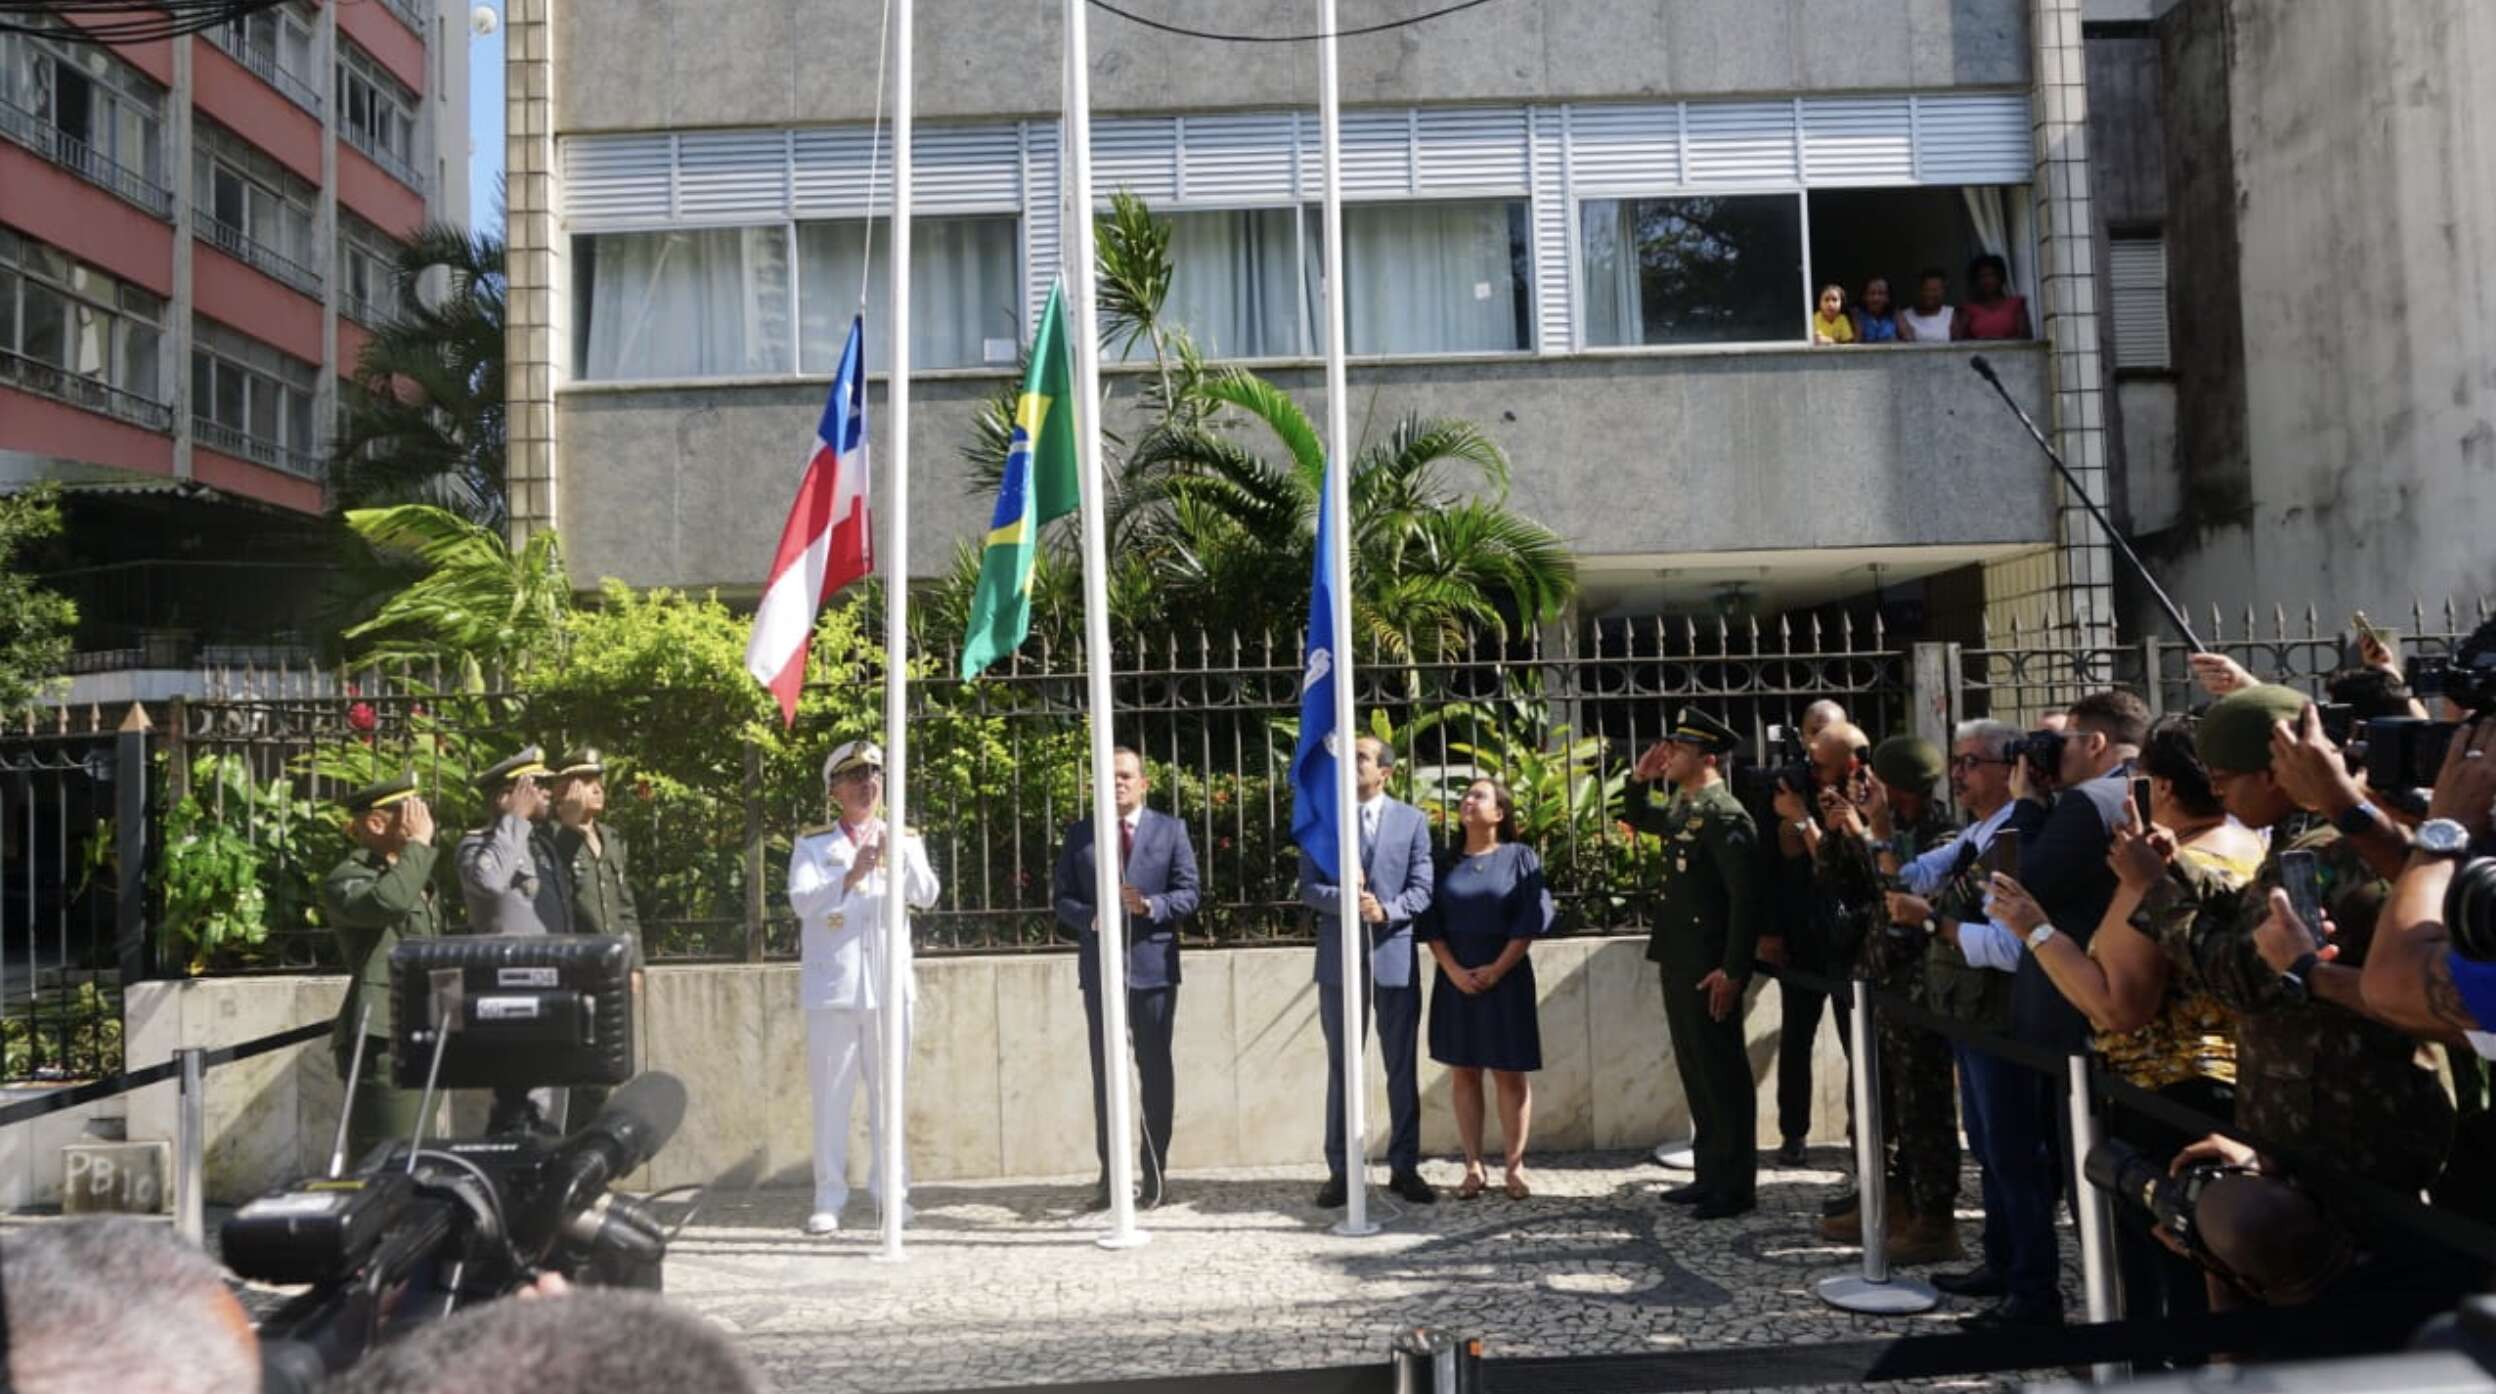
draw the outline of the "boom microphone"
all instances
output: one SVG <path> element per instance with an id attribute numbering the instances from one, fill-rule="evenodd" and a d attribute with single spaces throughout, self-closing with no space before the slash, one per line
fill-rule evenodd
<path id="1" fill-rule="evenodd" d="M 2207 652 L 2180 608 L 2150 574 L 2147 567 L 2124 536 L 2115 527 L 2100 505 L 2093 499 L 2027 412 L 2016 402 L 1984 354 L 1971 355 L 1970 368 L 1991 385 L 2043 451 L 2068 488 L 2094 518 L 2116 549 L 2130 564 L 2194 653 Z"/>

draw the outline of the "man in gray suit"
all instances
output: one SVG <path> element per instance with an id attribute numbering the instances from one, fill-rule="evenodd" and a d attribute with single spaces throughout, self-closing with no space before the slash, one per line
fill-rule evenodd
<path id="1" fill-rule="evenodd" d="M 1138 752 L 1121 746 L 1114 754 L 1114 802 L 1121 828 L 1121 896 L 1127 917 L 1125 974 L 1129 1026 L 1142 1096 L 1143 1148 L 1139 1204 L 1148 1210 L 1164 1202 L 1175 1096 L 1172 1050 L 1180 966 L 1177 924 L 1195 912 L 1200 896 L 1197 865 L 1185 823 L 1144 806 L 1151 782 Z M 1104 1038 L 1097 924 L 1093 820 L 1085 818 L 1070 824 L 1054 874 L 1054 910 L 1060 923 L 1077 932 L 1081 946 L 1078 975 L 1087 1013 L 1099 1177 L 1092 1208 L 1110 1208 L 1106 1087 L 1113 1077 L 1124 1088 L 1125 1069 L 1112 1070 Z"/>
<path id="2" fill-rule="evenodd" d="M 1419 810 L 1386 795 L 1385 786 L 1395 756 L 1383 741 L 1366 735 L 1357 739 L 1356 786 L 1362 876 L 1358 891 L 1358 917 L 1369 929 L 1371 948 L 1365 973 L 1386 1073 L 1391 1122 L 1388 1150 L 1390 1192 L 1414 1204 L 1434 1204 L 1437 1193 L 1419 1174 L 1419 1109 L 1417 1051 L 1422 1001 L 1412 926 L 1433 900 L 1434 874 L 1426 820 Z M 1316 1198 L 1321 1209 L 1345 1205 L 1347 1153 L 1343 1117 L 1340 888 L 1320 872 L 1303 851 L 1298 862 L 1301 901 L 1317 913 L 1316 978 L 1322 1025 L 1328 1048 L 1326 1147 L 1329 1177 Z"/>
<path id="3" fill-rule="evenodd" d="M 571 879 L 543 826 L 553 808 L 550 794 L 536 781 L 548 772 L 541 748 L 531 745 L 480 773 L 475 782 L 489 802 L 489 825 L 463 834 L 456 849 L 455 864 L 471 934 L 539 935 L 573 932 Z M 560 1129 L 564 1125 L 563 1090 L 496 1088 L 488 1131 Z"/>

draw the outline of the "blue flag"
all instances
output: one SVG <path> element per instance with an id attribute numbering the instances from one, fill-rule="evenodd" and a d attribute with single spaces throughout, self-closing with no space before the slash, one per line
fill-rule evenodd
<path id="1" fill-rule="evenodd" d="M 1325 876 L 1340 886 L 1337 764 L 1340 741 L 1334 728 L 1337 664 L 1332 650 L 1334 631 L 1333 550 L 1338 544 L 1339 522 L 1334 516 L 1332 487 L 1327 488 L 1321 503 L 1306 638 L 1299 736 L 1291 769 L 1294 802 L 1291 832 L 1302 850 Z"/>

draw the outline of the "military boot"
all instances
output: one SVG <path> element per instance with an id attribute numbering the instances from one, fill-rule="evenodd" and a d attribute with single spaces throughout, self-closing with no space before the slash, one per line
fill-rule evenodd
<path id="1" fill-rule="evenodd" d="M 1947 1213 L 1911 1215 L 1902 1229 L 1893 1226 L 1884 1252 L 1889 1263 L 1900 1266 L 1912 1266 L 1959 1261 L 1964 1255 L 1953 1217 Z"/>

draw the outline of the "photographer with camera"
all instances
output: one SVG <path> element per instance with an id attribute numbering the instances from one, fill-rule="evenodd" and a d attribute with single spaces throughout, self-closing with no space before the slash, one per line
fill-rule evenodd
<path id="1" fill-rule="evenodd" d="M 1839 789 L 1824 794 L 1827 824 L 1817 852 L 1821 883 L 1837 899 L 1843 920 L 1862 927 L 1855 959 L 1848 966 L 1855 976 L 1911 1000 L 1924 999 L 1925 920 L 1899 921 L 1885 895 L 1906 863 L 1955 837 L 1955 829 L 1935 793 L 1947 766 L 1939 749 L 1916 737 L 1896 737 L 1883 742 L 1871 755 L 1871 776 L 1861 809 Z M 1882 1016 L 1876 1048 L 1884 1099 L 1885 1149 L 1896 1149 L 1887 1184 L 1900 1203 L 1891 1209 L 1886 1244 L 1888 1260 L 1903 1267 L 1961 1258 L 1954 1217 L 1960 1159 L 1949 1047 L 1944 1037 L 1891 1016 Z M 1824 1219 L 1819 1232 L 1836 1243 L 1863 1243 L 1859 1208 Z"/>
<path id="2" fill-rule="evenodd" d="M 2346 961 L 2363 959 L 2389 889 L 2349 839 L 2327 824 L 2295 837 L 2278 833 L 2253 881 L 2239 894 L 2233 913 L 2199 913 L 2181 931 L 2183 949 L 2212 995 L 2236 1017 L 2237 1120 L 2248 1133 L 2395 1192 L 2415 1196 L 2441 1169 L 2451 1134 L 2451 1106 L 2435 1076 L 2417 1067 L 2409 1037 L 2360 1015 L 2359 972 Z M 2311 1298 L 2364 1258 L 2365 1281 L 2380 1288 L 2447 1281 L 2435 1256 L 2418 1254 L 2328 1190 L 2287 1180 L 2281 1163 L 2221 1136 L 2183 1148 L 2171 1168 L 2179 1176 L 2211 1158 L 2254 1180 L 2210 1187 L 2184 1241 L 2223 1282 L 2213 1301 L 2293 1302 Z M 2199 725 L 2198 751 L 2226 811 L 2255 832 L 2280 827 L 2305 807 L 2273 766 L 2284 722 L 2304 720 L 2310 708 L 2301 692 L 2259 684 L 2233 692 L 2212 706 Z M 2292 893 L 2311 896 L 2345 938 L 2329 953 L 2289 905 Z M 2158 881 L 2142 904 L 2153 918 L 2175 913 L 2186 887 L 2171 876 Z M 2283 1246 L 2283 1233 L 2308 1237 Z"/>
<path id="3" fill-rule="evenodd" d="M 1820 835 L 1820 795 L 1825 777 L 1833 785 L 1850 780 L 1863 738 L 1837 703 L 1823 699 L 1804 710 L 1798 742 L 1773 752 L 1771 807 L 1778 827 L 1767 884 L 1775 906 L 1773 923 L 1780 932 L 1762 936 L 1759 952 L 1764 962 L 1823 977 L 1838 975 L 1849 960 L 1839 956 L 1834 903 L 1814 885 L 1811 855 Z M 1778 983 L 1781 1005 L 1777 1098 L 1781 1144 L 1774 1157 L 1781 1166 L 1801 1166 L 1811 1123 L 1813 1099 L 1812 1060 L 1827 997 L 1788 979 Z M 1847 1019 L 1842 1009 L 1834 1016 L 1842 1046 L 1846 1041 Z M 1833 763 L 1825 775 L 1818 759 L 1824 747 Z M 1823 746 L 1820 738 L 1834 728 L 1839 732 Z"/>

